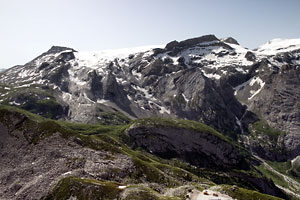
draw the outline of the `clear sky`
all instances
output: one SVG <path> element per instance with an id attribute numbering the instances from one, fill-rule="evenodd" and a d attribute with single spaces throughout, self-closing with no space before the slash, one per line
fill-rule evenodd
<path id="1" fill-rule="evenodd" d="M 300 0 L 0 0 L 0 68 L 7 68 L 19 64 L 24 64 L 47 50 L 53 45 L 68 46 L 80 51 L 87 51 L 130 47 L 148 45 L 165 44 L 173 40 L 182 40 L 207 34 L 214 34 L 220 38 L 230 36 L 234 37 L 242 45 L 251 49 L 256 47 L 274 38 L 300 38 Z"/>

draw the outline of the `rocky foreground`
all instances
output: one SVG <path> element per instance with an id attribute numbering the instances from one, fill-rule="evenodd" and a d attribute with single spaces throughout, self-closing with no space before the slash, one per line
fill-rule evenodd
<path id="1" fill-rule="evenodd" d="M 221 193 L 240 199 L 249 194 L 253 199 L 257 195 L 264 199 L 281 199 L 272 196 L 287 197 L 271 180 L 266 178 L 257 168 L 260 162 L 222 135 L 206 125 L 191 121 L 158 119 L 139 120 L 123 126 L 91 126 L 48 120 L 11 107 L 1 107 L 0 122 L 0 162 L 1 166 L 0 175 L 0 196 L 4 199 L 184 199 L 190 197 L 190 193 L 214 188 Z"/>

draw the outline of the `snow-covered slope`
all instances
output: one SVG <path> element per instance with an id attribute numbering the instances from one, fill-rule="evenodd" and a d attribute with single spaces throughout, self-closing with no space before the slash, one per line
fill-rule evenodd
<path id="1" fill-rule="evenodd" d="M 214 41 L 198 43 L 188 48 L 182 49 L 179 53 L 173 54 L 168 51 L 159 55 L 155 58 L 167 59 L 171 59 L 175 65 L 179 65 L 180 58 L 183 58 L 185 64 L 189 67 L 197 66 L 202 68 L 202 71 L 207 78 L 220 79 L 223 75 L 228 73 L 228 67 L 233 68 L 237 71 L 244 73 L 248 71 L 241 66 L 251 66 L 254 62 L 247 59 L 246 56 L 247 52 L 251 52 L 245 48 L 241 46 L 236 44 L 228 43 L 218 40 L 212 40 Z"/>
<path id="2" fill-rule="evenodd" d="M 120 60 L 124 60 L 123 62 L 131 56 L 129 55 L 133 56 L 138 53 L 142 52 L 146 52 L 151 54 L 151 50 L 155 48 L 163 48 L 163 46 L 161 45 L 153 45 L 151 46 L 143 46 L 131 48 L 117 49 L 106 50 L 100 51 L 82 52 L 78 52 L 74 53 L 74 54 L 76 58 L 75 62 L 79 63 L 78 64 L 78 67 L 88 67 L 94 69 L 99 69 L 99 67 L 103 66 L 108 64 L 116 59 Z"/>
<path id="3" fill-rule="evenodd" d="M 258 53 L 266 55 L 276 55 L 277 53 L 290 52 L 295 50 L 300 49 L 300 39 L 281 39 L 277 38 L 279 39 L 274 39 L 262 45 L 258 48 L 255 51 Z"/>

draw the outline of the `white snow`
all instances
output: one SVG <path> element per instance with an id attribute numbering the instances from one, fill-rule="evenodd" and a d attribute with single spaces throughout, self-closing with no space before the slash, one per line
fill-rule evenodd
<path id="1" fill-rule="evenodd" d="M 292 51 L 298 49 L 300 49 L 300 39 L 281 39 L 277 38 L 279 39 L 274 39 L 260 46 L 256 51 L 257 52 L 266 55 L 275 55 L 278 53 Z"/>
<path id="2" fill-rule="evenodd" d="M 248 85 L 253 86 L 255 84 L 261 85 L 260 86 L 260 87 L 257 91 L 253 90 L 250 91 L 251 95 L 252 96 L 247 99 L 250 100 L 261 91 L 265 84 L 265 82 L 263 82 L 261 78 L 257 77 L 254 77 L 249 80 L 239 85 L 232 89 L 234 89 L 235 90 L 234 95 L 237 95 L 237 92 L 242 89 L 246 86 Z"/>
<path id="3" fill-rule="evenodd" d="M 255 84 L 259 84 L 260 86 L 260 88 L 256 91 L 252 90 L 250 91 L 251 97 L 248 98 L 248 100 L 250 100 L 260 92 L 263 88 L 265 84 L 265 82 L 261 81 L 263 80 L 258 77 L 253 77 L 255 78 L 252 78 L 249 84 L 251 86 L 253 86 Z"/>
<path id="4" fill-rule="evenodd" d="M 183 92 L 182 95 L 186 103 L 187 102 L 188 104 L 189 100 L 185 95 Z"/>
<path id="5" fill-rule="evenodd" d="M 210 78 L 219 79 L 222 77 L 220 75 L 211 73 L 209 74 L 208 74 L 203 70 L 202 69 L 203 74 L 207 77 Z"/>
<path id="6" fill-rule="evenodd" d="M 297 157 L 292 160 L 291 161 L 292 165 L 297 159 L 300 159 L 300 156 Z"/>
<path id="7" fill-rule="evenodd" d="M 87 82 L 80 79 L 79 78 L 79 77 L 75 75 L 73 71 L 69 69 L 68 71 L 70 75 L 69 77 L 71 82 L 72 82 L 79 86 L 83 86 L 87 84 Z"/>
<path id="8" fill-rule="evenodd" d="M 207 68 L 216 69 L 222 68 L 230 66 L 248 66 L 253 64 L 253 61 L 249 61 L 244 57 L 249 50 L 239 45 L 232 44 L 228 43 L 224 43 L 230 46 L 233 50 L 226 48 L 221 45 L 216 45 L 210 46 L 208 45 L 214 44 L 218 44 L 220 41 L 211 41 L 213 42 L 201 43 L 195 47 L 189 48 L 180 52 L 180 53 L 175 56 L 170 56 L 166 53 L 163 53 L 156 56 L 156 58 L 160 58 L 162 59 L 169 58 L 173 60 L 173 64 L 178 64 L 178 59 L 183 56 L 185 63 L 189 68 L 193 64 L 200 64 Z M 221 75 L 211 74 L 205 74 L 208 78 L 220 79 Z M 246 74 L 246 71 L 241 68 L 236 68 L 236 70 Z M 222 73 L 225 74 L 228 72 L 222 69 Z"/>
<path id="9" fill-rule="evenodd" d="M 105 104 L 109 102 L 108 100 L 103 99 L 99 99 L 98 98 L 97 103 L 101 104 Z"/>
<path id="10" fill-rule="evenodd" d="M 136 78 L 141 79 L 142 78 L 142 74 L 137 72 L 135 71 L 137 70 L 133 70 L 132 73 Z"/>
<path id="11" fill-rule="evenodd" d="M 72 173 L 72 171 L 69 171 L 67 172 L 61 175 L 64 175 L 62 176 L 68 175 Z"/>
<path id="12" fill-rule="evenodd" d="M 128 186 L 118 186 L 119 189 L 124 189 Z"/>
<path id="13" fill-rule="evenodd" d="M 249 84 L 251 86 L 252 86 L 256 83 L 259 83 L 257 84 L 261 85 L 262 88 L 264 84 L 265 84 L 260 77 L 255 77 L 253 78 L 252 78 Z"/>
<path id="14" fill-rule="evenodd" d="M 159 109 L 160 114 L 164 114 L 165 113 L 170 114 L 171 113 L 170 110 L 166 109 L 165 107 L 161 106 L 158 105 L 160 109 L 160 111 Z"/>
<path id="15" fill-rule="evenodd" d="M 92 68 L 99 68 L 99 65 L 107 64 L 117 58 L 119 59 L 123 59 L 128 58 L 129 55 L 134 54 L 141 52 L 144 52 L 149 51 L 155 48 L 159 48 L 163 46 L 159 45 L 153 45 L 151 46 L 144 46 L 131 48 L 117 49 L 112 49 L 99 51 L 81 52 L 75 52 L 74 54 L 78 63 L 79 66 L 84 66 Z"/>
<path id="16" fill-rule="evenodd" d="M 65 102 L 68 102 L 72 100 L 72 95 L 70 93 L 62 92 L 62 97 Z"/>
<path id="17" fill-rule="evenodd" d="M 9 102 L 10 105 L 15 105 L 20 106 L 21 104 L 14 101 L 13 102 Z"/>

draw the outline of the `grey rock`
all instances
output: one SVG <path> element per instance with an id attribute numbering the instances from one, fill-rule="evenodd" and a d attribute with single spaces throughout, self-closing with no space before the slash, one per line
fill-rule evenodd
<path id="1" fill-rule="evenodd" d="M 232 38 L 233 37 L 229 37 L 227 38 L 226 38 L 222 41 L 229 43 L 239 45 L 239 44 L 236 39 Z"/>
<path id="2" fill-rule="evenodd" d="M 182 128 L 174 127 L 174 128 L 166 126 L 157 126 L 133 124 L 126 132 L 130 138 L 133 148 L 141 147 L 145 149 L 149 152 L 168 159 L 174 158 L 178 158 L 197 166 L 198 167 L 228 168 L 245 169 L 248 167 L 245 160 L 238 150 L 237 151 L 233 145 L 209 132 L 204 132 L 194 131 Z"/>

